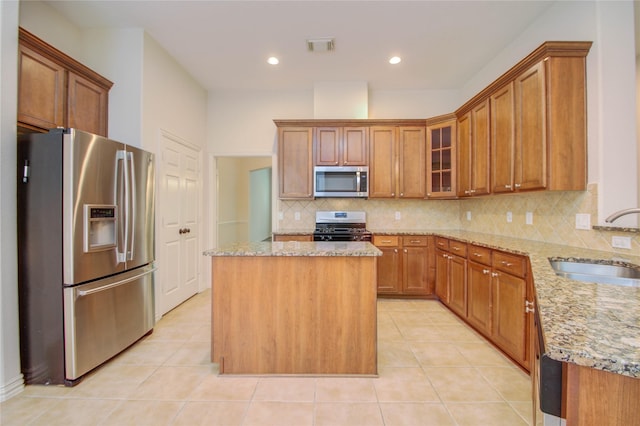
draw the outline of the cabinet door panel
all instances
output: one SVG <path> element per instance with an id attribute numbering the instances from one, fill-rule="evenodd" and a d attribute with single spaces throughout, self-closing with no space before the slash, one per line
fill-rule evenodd
<path id="1" fill-rule="evenodd" d="M 456 196 L 456 166 L 457 162 L 456 158 L 457 132 L 456 120 L 452 119 L 445 122 L 428 126 L 426 131 L 427 135 L 427 197 L 432 198 L 447 198 Z"/>
<path id="2" fill-rule="evenodd" d="M 20 46 L 18 78 L 18 121 L 27 124 L 46 129 L 64 126 L 64 100 L 66 95 L 65 86 L 65 69 L 60 65 L 49 60 L 43 56 L 24 46 Z"/>
<path id="3" fill-rule="evenodd" d="M 321 166 L 335 166 L 339 165 L 339 145 L 341 137 L 341 129 L 332 127 L 319 127 L 315 129 L 315 155 L 316 157 L 315 164 Z"/>
<path id="4" fill-rule="evenodd" d="M 289 128 L 280 128 L 278 142 L 279 180 L 279 196 L 283 199 L 311 199 L 313 195 L 312 168 L 312 128 L 302 127 L 297 128 L 293 127 Z"/>
<path id="5" fill-rule="evenodd" d="M 514 84 L 510 83 L 491 96 L 491 129 L 492 141 L 491 154 L 492 160 L 491 164 L 492 170 L 492 189 L 493 193 L 511 192 L 514 190 L 515 144 L 515 137 Z"/>
<path id="6" fill-rule="evenodd" d="M 426 185 L 425 181 L 426 177 L 426 151 L 425 128 L 421 127 L 401 127 L 399 130 L 399 196 L 402 198 L 424 198 L 426 194 Z"/>
<path id="7" fill-rule="evenodd" d="M 492 278 L 493 288 L 493 340 L 498 346 L 518 362 L 524 365 L 526 358 L 526 315 L 525 311 L 526 291 L 526 283 L 524 279 L 501 272 L 497 272 L 496 276 Z"/>
<path id="8" fill-rule="evenodd" d="M 457 170 L 458 170 L 458 196 L 469 196 L 472 188 L 471 175 L 471 167 L 472 137 L 471 133 L 472 129 L 471 121 L 472 121 L 470 112 L 460 118 L 457 123 L 458 135 L 457 141 L 458 145 Z"/>
<path id="9" fill-rule="evenodd" d="M 88 80 L 72 72 L 69 72 L 67 113 L 68 119 L 68 126 L 107 137 L 107 123 L 108 93 L 104 89 Z"/>
<path id="10" fill-rule="evenodd" d="M 436 249 L 435 259 L 436 267 L 436 276 L 435 289 L 436 295 L 441 301 L 447 305 L 449 304 L 449 288 L 448 284 L 449 278 L 449 266 L 448 255 L 444 250 Z"/>
<path id="11" fill-rule="evenodd" d="M 544 67 L 542 61 L 518 77 L 515 82 L 516 106 L 516 163 L 515 184 L 521 189 L 541 189 L 546 187 L 546 167 L 547 163 L 546 150 L 546 105 Z"/>
<path id="12" fill-rule="evenodd" d="M 405 247 L 402 254 L 403 268 L 403 293 L 408 294 L 428 294 L 428 279 L 427 281 L 428 268 L 427 247 Z"/>
<path id="13" fill-rule="evenodd" d="M 379 294 L 396 294 L 400 292 L 401 276 L 401 267 L 400 250 L 396 247 L 377 247 L 383 252 L 382 256 L 378 257 L 377 264 L 377 290 Z"/>
<path id="14" fill-rule="evenodd" d="M 396 127 L 374 126 L 370 130 L 370 159 L 369 163 L 371 170 L 369 184 L 369 198 L 393 198 L 396 194 L 396 154 L 395 150 L 396 140 Z"/>
<path id="15" fill-rule="evenodd" d="M 471 170 L 472 195 L 484 195 L 490 193 L 490 168 L 489 164 L 490 148 L 490 143 L 489 100 L 487 100 L 473 109 L 472 132 Z"/>
<path id="16" fill-rule="evenodd" d="M 491 306 L 492 302 L 491 279 L 491 271 L 490 267 L 474 262 L 468 262 L 467 290 L 468 297 L 467 314 L 467 320 L 481 332 L 487 336 L 491 336 Z"/>
<path id="17" fill-rule="evenodd" d="M 363 166 L 368 165 L 369 147 L 369 131 L 367 127 L 345 127 L 343 131 L 342 156 L 344 165 L 355 166 Z"/>
<path id="18" fill-rule="evenodd" d="M 466 281 L 467 263 L 466 259 L 455 255 L 450 257 L 449 282 L 449 307 L 458 314 L 463 317 L 467 317 L 467 290 Z"/>

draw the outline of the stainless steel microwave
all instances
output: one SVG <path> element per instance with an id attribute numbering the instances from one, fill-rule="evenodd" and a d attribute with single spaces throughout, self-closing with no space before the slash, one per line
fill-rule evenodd
<path id="1" fill-rule="evenodd" d="M 342 197 L 367 198 L 369 193 L 368 174 L 369 170 L 368 166 L 316 166 L 314 169 L 314 197 Z"/>

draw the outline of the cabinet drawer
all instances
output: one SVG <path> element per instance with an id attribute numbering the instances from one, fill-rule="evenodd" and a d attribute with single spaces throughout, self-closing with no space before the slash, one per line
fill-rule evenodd
<path id="1" fill-rule="evenodd" d="M 435 237 L 435 239 L 436 247 L 446 251 L 450 250 L 449 249 L 449 240 L 445 238 L 441 237 Z"/>
<path id="2" fill-rule="evenodd" d="M 493 267 L 498 270 L 509 273 L 516 276 L 523 277 L 526 275 L 527 259 L 518 255 L 514 255 L 499 251 L 493 251 Z"/>
<path id="3" fill-rule="evenodd" d="M 313 242 L 313 235 L 299 234 L 277 234 L 273 236 L 273 241 L 280 242 L 294 241 L 303 242 Z"/>
<path id="4" fill-rule="evenodd" d="M 372 241 L 375 246 L 385 247 L 394 246 L 398 246 L 399 244 L 399 237 L 397 236 L 378 235 L 374 235 L 373 237 L 373 241 Z"/>
<path id="5" fill-rule="evenodd" d="M 466 257 L 467 253 L 467 244 L 459 241 L 453 240 L 449 240 L 449 251 L 453 254 L 455 254 L 459 256 Z"/>
<path id="6" fill-rule="evenodd" d="M 403 237 L 402 238 L 402 243 L 404 247 L 419 246 L 426 246 L 428 245 L 427 240 L 427 236 L 405 236 Z"/>
<path id="7" fill-rule="evenodd" d="M 492 250 L 491 249 L 474 245 L 469 245 L 468 250 L 468 257 L 470 261 L 474 261 L 483 264 L 487 265 L 491 265 L 491 254 Z"/>

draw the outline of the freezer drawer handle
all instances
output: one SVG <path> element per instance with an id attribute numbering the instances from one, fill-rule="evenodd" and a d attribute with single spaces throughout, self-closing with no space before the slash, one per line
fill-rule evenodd
<path id="1" fill-rule="evenodd" d="M 92 289 L 90 290 L 78 290 L 78 296 L 81 297 L 87 296 L 93 294 L 107 290 L 126 284 L 130 282 L 138 279 L 143 276 L 156 271 L 158 269 L 153 267 L 153 269 L 121 281 Z"/>

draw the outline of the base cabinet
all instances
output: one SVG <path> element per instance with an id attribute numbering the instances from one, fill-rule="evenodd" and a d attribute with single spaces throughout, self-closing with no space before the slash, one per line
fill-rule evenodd
<path id="1" fill-rule="evenodd" d="M 526 370 L 530 371 L 531 353 L 530 331 L 533 324 L 532 311 L 531 307 L 533 298 L 528 271 L 528 260 L 524 257 L 471 244 L 467 245 L 458 241 L 436 237 L 436 294 L 445 305 L 487 338 Z"/>
<path id="2" fill-rule="evenodd" d="M 433 278 L 436 272 L 431 269 L 429 237 L 425 236 L 373 236 L 373 244 L 384 253 L 378 260 L 378 282 L 377 287 L 379 295 L 425 296 L 434 294 Z"/>
<path id="3" fill-rule="evenodd" d="M 446 300 L 442 300 L 449 308 L 462 317 L 466 317 L 467 303 L 467 299 L 466 266 L 467 262 L 466 255 L 466 243 L 462 243 L 454 240 L 450 240 L 445 243 L 441 237 L 436 237 L 438 249 L 436 254 L 437 260 L 437 269 L 436 273 L 437 279 L 436 288 L 439 288 L 440 293 L 447 295 Z"/>

